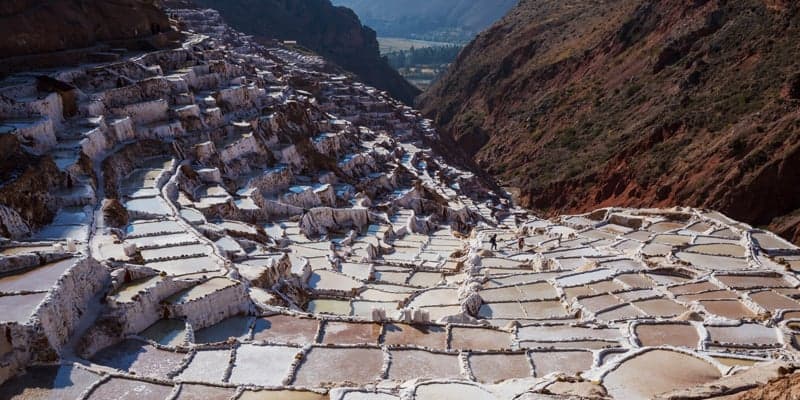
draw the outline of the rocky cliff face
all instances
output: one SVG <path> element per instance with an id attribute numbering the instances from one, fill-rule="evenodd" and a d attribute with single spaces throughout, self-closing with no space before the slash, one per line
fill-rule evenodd
<path id="1" fill-rule="evenodd" d="M 231 26 L 246 33 L 262 37 L 284 40 L 296 40 L 301 44 L 358 76 L 364 82 L 391 93 L 394 97 L 411 104 L 420 91 L 405 80 L 381 58 L 375 32 L 370 28 L 363 26 L 353 11 L 343 7 L 334 7 L 329 0 L 270 0 L 266 1 L 246 0 L 195 0 L 196 4 L 217 9 Z"/>
<path id="2" fill-rule="evenodd" d="M 4 39 L 0 43 L 0 58 L 42 53 L 92 46 L 99 41 L 124 40 L 155 34 L 169 30 L 169 20 L 154 0 L 119 0 L 98 2 L 85 0 L 66 0 L 54 1 L 32 0 L 4 1 L 0 6 L 0 33 Z M 37 29 L 29 29 L 34 25 Z"/>
<path id="3" fill-rule="evenodd" d="M 446 77 L 421 98 L 421 108 L 437 122 L 447 140 L 454 140 L 465 153 L 507 185 L 518 188 L 523 204 L 552 212 L 586 210 L 611 203 L 642 206 L 677 204 L 713 207 L 756 225 L 768 225 L 797 242 L 800 201 L 798 185 L 800 79 L 796 38 L 800 27 L 797 3 L 786 1 L 743 0 L 648 1 L 636 0 L 560 1 L 526 0 L 468 45 Z"/>

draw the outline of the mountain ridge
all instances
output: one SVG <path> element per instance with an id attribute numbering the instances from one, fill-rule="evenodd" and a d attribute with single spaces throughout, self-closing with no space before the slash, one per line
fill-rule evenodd
<path id="1" fill-rule="evenodd" d="M 794 172 L 800 153 L 797 145 L 800 95 L 796 58 L 800 52 L 790 39 L 799 28 L 798 6 L 789 2 L 752 0 L 733 2 L 708 0 L 649 2 L 636 0 L 547 2 L 524 0 L 497 24 L 482 33 L 464 49 L 446 76 L 420 97 L 419 104 L 424 113 L 435 120 L 443 136 L 507 186 L 519 189 L 521 204 L 550 213 L 578 212 L 612 204 L 642 207 L 678 204 L 719 209 L 738 219 L 774 229 L 797 243 L 800 201 L 799 176 Z"/>
<path id="2" fill-rule="evenodd" d="M 329 0 L 305 0 L 301 1 L 279 0 L 258 1 L 254 0 L 194 0 L 197 5 L 217 9 L 232 26 L 246 33 L 267 38 L 283 40 L 294 40 L 324 57 L 333 61 L 344 69 L 355 74 L 366 83 L 391 93 L 395 97 L 411 105 L 420 91 L 409 83 L 380 56 L 376 33 L 371 29 L 362 25 L 356 14 L 348 8 L 333 6 Z"/>
<path id="3" fill-rule="evenodd" d="M 380 36 L 413 38 L 448 41 L 467 41 L 501 17 L 515 4 L 517 0 L 409 0 L 402 2 L 386 0 L 335 0 L 336 4 L 351 8 L 362 18 L 364 23 L 377 31 Z"/>

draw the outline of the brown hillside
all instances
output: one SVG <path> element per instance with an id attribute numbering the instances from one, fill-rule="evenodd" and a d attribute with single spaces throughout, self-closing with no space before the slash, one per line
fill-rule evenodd
<path id="1" fill-rule="evenodd" d="M 785 0 L 557 0 L 523 0 L 506 17 L 475 39 L 462 53 L 447 75 L 419 99 L 421 108 L 438 123 L 445 141 L 455 140 L 459 148 L 507 186 L 519 188 L 522 204 L 553 213 L 590 210 L 605 205 L 650 206 L 687 205 L 715 208 L 755 225 L 768 225 L 797 242 L 800 202 L 800 21 L 799 4 Z"/>

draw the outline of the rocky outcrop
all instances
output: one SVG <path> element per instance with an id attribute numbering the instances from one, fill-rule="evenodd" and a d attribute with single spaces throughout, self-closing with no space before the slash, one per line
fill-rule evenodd
<path id="1" fill-rule="evenodd" d="M 464 153 L 508 187 L 518 188 L 521 204 L 549 212 L 584 211 L 607 205 L 658 206 L 680 204 L 714 208 L 755 225 L 768 225 L 797 241 L 797 218 L 791 215 L 800 205 L 800 192 L 796 188 L 798 119 L 794 60 L 799 56 L 792 36 L 800 30 L 798 5 L 790 2 L 648 1 L 597 2 L 524 0 L 496 25 L 479 35 L 462 53 L 448 74 L 421 97 L 420 107 L 437 122 L 445 142 Z"/>
<path id="2" fill-rule="evenodd" d="M 411 104 L 420 91 L 403 78 L 380 56 L 376 34 L 372 29 L 363 26 L 353 11 L 343 7 L 334 7 L 329 0 L 274 0 L 264 1 L 242 0 L 195 0 L 196 4 L 217 9 L 231 26 L 244 32 L 265 38 L 283 40 L 293 40 L 341 66 L 344 69 L 355 74 L 364 82 L 391 93 L 396 98 Z"/>
<path id="3" fill-rule="evenodd" d="M 79 61 L 92 52 L 100 53 L 104 48 L 91 48 L 103 42 L 114 42 L 115 46 L 141 47 L 152 48 L 160 42 L 159 35 L 171 31 L 169 20 L 155 0 L 119 0 L 98 2 L 85 0 L 60 0 L 54 1 L 34 0 L 6 1 L 0 7 L 0 57 L 0 73 L 18 69 L 31 69 L 31 63 L 44 67 Z M 48 57 L 30 58 L 31 55 L 40 55 L 48 53 L 55 55 Z M 70 51 L 58 56 L 53 53 Z"/>

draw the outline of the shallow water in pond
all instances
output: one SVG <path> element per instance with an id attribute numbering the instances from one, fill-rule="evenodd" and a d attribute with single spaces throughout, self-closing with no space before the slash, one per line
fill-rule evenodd
<path id="1" fill-rule="evenodd" d="M 461 313 L 461 306 L 454 305 L 452 306 L 432 306 L 420 307 L 429 313 L 431 321 L 436 321 L 444 317 L 453 315 Z"/>
<path id="2" fill-rule="evenodd" d="M 170 234 L 155 236 L 147 236 L 136 238 L 126 239 L 126 243 L 134 243 L 141 247 L 146 246 L 165 246 L 183 243 L 196 242 L 199 240 L 194 235 L 187 233 L 179 233 L 175 234 Z"/>
<path id="3" fill-rule="evenodd" d="M 651 240 L 655 243 L 670 245 L 674 246 L 685 245 L 691 242 L 693 236 L 670 234 L 661 234 L 656 236 Z"/>
<path id="4" fill-rule="evenodd" d="M 399 304 L 397 301 L 383 302 L 359 300 L 353 300 L 351 303 L 352 311 L 352 315 L 367 318 L 371 318 L 373 308 L 377 308 L 386 310 L 388 314 L 392 314 L 399 308 Z"/>
<path id="5" fill-rule="evenodd" d="M 603 379 L 603 384 L 614 398 L 635 400 L 651 398 L 658 394 L 680 389 L 692 387 L 716 380 L 721 376 L 720 372 L 711 364 L 701 359 L 684 354 L 665 350 L 652 350 L 626 361 Z"/>
<path id="6" fill-rule="evenodd" d="M 632 319 L 644 316 L 642 312 L 630 305 L 627 304 L 620 307 L 605 311 L 597 314 L 597 318 L 601 320 L 607 321 L 611 321 Z"/>
<path id="7" fill-rule="evenodd" d="M 650 299 L 652 300 L 637 301 L 632 304 L 649 315 L 659 317 L 670 317 L 682 314 L 688 310 L 687 308 L 669 299 Z"/>
<path id="8" fill-rule="evenodd" d="M 118 400 L 163 400 L 169 397 L 173 389 L 172 386 L 163 385 L 140 381 L 118 378 L 111 378 L 110 380 L 100 385 L 88 398 L 90 400 L 107 400 L 111 399 Z"/>
<path id="9" fill-rule="evenodd" d="M 569 375 L 573 375 L 579 372 L 587 370 L 591 368 L 593 361 L 593 353 L 586 351 L 554 351 L 550 352 L 532 352 L 531 357 L 534 364 L 536 377 L 542 377 L 553 372 L 559 371 Z"/>
<path id="10" fill-rule="evenodd" d="M 739 300 L 701 300 L 699 302 L 709 313 L 731 319 L 753 318 L 757 315 Z"/>
<path id="11" fill-rule="evenodd" d="M 524 349 L 554 349 L 587 350 L 595 350 L 615 348 L 621 347 L 619 342 L 613 341 L 586 340 L 582 341 L 557 341 L 553 342 L 539 341 L 526 341 L 519 341 L 519 348 Z"/>
<path id="12" fill-rule="evenodd" d="M 431 383 L 423 384 L 417 387 L 415 393 L 414 400 L 462 400 L 466 399 L 473 400 L 498 400 L 495 396 L 477 386 L 464 383 Z"/>
<path id="13" fill-rule="evenodd" d="M 384 328 L 383 344 L 388 345 L 415 345 L 422 346 L 434 349 L 446 349 L 447 334 L 444 327 L 432 325 L 426 326 L 399 324 L 386 324 Z"/>
<path id="14" fill-rule="evenodd" d="M 237 390 L 233 388 L 227 388 L 190 384 L 185 384 L 181 386 L 180 391 L 176 400 L 228 400 L 232 399 Z"/>
<path id="15" fill-rule="evenodd" d="M 718 361 L 725 366 L 729 366 L 733 367 L 738 366 L 749 367 L 754 365 L 765 360 L 757 360 L 731 357 L 713 356 L 714 359 Z"/>
<path id="16" fill-rule="evenodd" d="M 685 251 L 704 254 L 725 256 L 741 258 L 745 256 L 745 249 L 737 244 L 718 243 L 716 244 L 701 244 L 687 247 Z"/>
<path id="17" fill-rule="evenodd" d="M 342 274 L 326 270 L 318 270 L 313 273 L 309 279 L 308 286 L 315 290 L 332 291 L 341 291 L 348 292 L 354 289 L 361 287 L 362 283 L 352 278 Z"/>
<path id="18" fill-rule="evenodd" d="M 735 289 L 749 289 L 772 288 L 783 288 L 792 286 L 783 277 L 775 276 L 765 276 L 743 275 L 718 275 L 716 279 L 720 280 L 723 284 Z"/>
<path id="19" fill-rule="evenodd" d="M 368 280 L 370 275 L 370 268 L 369 264 L 351 263 L 341 263 L 341 273 L 359 280 Z"/>
<path id="20" fill-rule="evenodd" d="M 417 378 L 440 379 L 448 378 L 453 379 L 462 378 L 460 373 L 459 358 L 457 354 L 443 354 L 435 353 L 419 350 L 395 350 L 391 352 L 391 363 L 389 369 L 389 380 L 404 381 Z"/>
<path id="21" fill-rule="evenodd" d="M 508 302 L 506 303 L 485 303 L 481 305 L 478 315 L 483 318 L 492 319 L 525 319 L 526 315 L 518 302 Z"/>
<path id="22" fill-rule="evenodd" d="M 521 327 L 518 331 L 517 335 L 520 340 L 538 340 L 549 341 L 575 339 L 594 339 L 617 340 L 623 336 L 618 329 L 596 329 L 580 327 L 575 327 L 567 325 L 554 325 L 552 326 L 531 326 Z"/>
<path id="23" fill-rule="evenodd" d="M 326 299 L 314 299 L 309 302 L 306 307 L 306 311 L 317 314 L 351 315 L 351 307 L 350 302 L 346 300 Z"/>
<path id="24" fill-rule="evenodd" d="M 664 221 L 663 222 L 659 222 L 652 224 L 646 228 L 647 230 L 658 233 L 661 233 L 674 230 L 683 228 L 686 224 L 676 222 Z"/>
<path id="25" fill-rule="evenodd" d="M 560 301 L 531 301 L 520 303 L 527 318 L 532 319 L 542 319 L 566 317 L 568 314 L 566 309 Z"/>
<path id="26" fill-rule="evenodd" d="M 234 338 L 242 340 L 249 338 L 250 332 L 250 317 L 244 316 L 236 316 L 224 320 L 214 325 L 195 331 L 194 338 L 194 342 L 199 344 L 208 343 L 224 342 L 230 338 Z"/>
<path id="27" fill-rule="evenodd" d="M 63 366 L 29 367 L 27 372 L 0 385 L 0 398 L 7 399 L 33 400 L 38 399 L 77 399 L 91 385 L 100 380 L 101 376 L 81 368 L 68 365 Z"/>
<path id="28" fill-rule="evenodd" d="M 676 253 L 675 256 L 680 260 L 688 262 L 697 267 L 712 270 L 739 270 L 744 269 L 748 266 L 746 260 L 742 258 L 736 258 L 725 256 L 711 255 L 707 254 L 693 253 L 681 251 Z"/>
<path id="29" fill-rule="evenodd" d="M 383 353 L 380 349 L 364 348 L 324 348 L 314 347 L 306 356 L 296 372 L 293 384 L 297 386 L 312 387 L 322 387 L 343 382 L 351 382 L 360 385 L 376 382 L 380 375 L 383 363 Z"/>
<path id="30" fill-rule="evenodd" d="M 0 296 L 0 309 L 4 311 L 0 315 L 0 322 L 16 322 L 22 324 L 26 323 L 30 318 L 37 307 L 47 295 L 47 293 L 36 293 L 32 294 L 22 295 Z"/>
<path id="31" fill-rule="evenodd" d="M 128 283 L 121 287 L 112 297 L 117 303 L 127 303 L 133 301 L 133 298 L 141 292 L 143 292 L 150 288 L 155 287 L 158 283 L 164 281 L 163 277 L 157 275 L 155 276 L 135 281 Z"/>
<path id="32" fill-rule="evenodd" d="M 518 378 L 532 377 L 532 370 L 530 362 L 526 354 L 471 354 L 468 359 L 470 368 L 472 373 L 479 382 L 490 384 L 496 383 L 504 380 Z"/>
<path id="33" fill-rule="evenodd" d="M 284 315 L 275 315 L 268 317 L 260 318 L 256 319 L 253 330 L 253 340 L 258 341 L 267 341 L 277 343 L 283 343 L 302 344 L 311 343 L 315 340 L 319 323 L 317 320 L 311 319 L 298 318 Z"/>
<path id="34" fill-rule="evenodd" d="M 752 236 L 758 244 L 762 249 L 794 249 L 795 247 L 783 240 L 775 237 L 772 235 L 764 233 L 753 233 Z"/>
<path id="35" fill-rule="evenodd" d="M 237 285 L 238 283 L 226 278 L 212 278 L 191 288 L 181 291 L 174 295 L 169 297 L 166 301 L 172 304 L 183 304 L 200 299 L 212 293 Z"/>
<path id="36" fill-rule="evenodd" d="M 163 221 L 157 221 L 137 222 L 129 225 L 126 229 L 126 235 L 131 236 L 144 236 L 162 233 L 183 233 L 185 229 L 175 221 L 167 220 Z"/>
<path id="37" fill-rule="evenodd" d="M 187 341 L 186 326 L 185 321 L 173 319 L 163 319 L 158 321 L 140 333 L 139 335 L 143 337 L 154 341 L 162 345 L 173 347 L 182 345 Z"/>
<path id="38" fill-rule="evenodd" d="M 402 293 L 393 293 L 372 289 L 367 289 L 359 294 L 358 298 L 364 300 L 380 302 L 398 302 L 405 299 L 410 295 Z"/>
<path id="39" fill-rule="evenodd" d="M 6 248 L 2 250 L 0 250 L 0 254 L 7 256 L 11 256 L 21 254 L 26 254 L 36 252 L 45 252 L 54 250 L 53 246 L 48 245 L 44 246 L 23 246 Z"/>
<path id="40" fill-rule="evenodd" d="M 169 373 L 177 370 L 180 366 L 186 354 L 162 350 L 156 348 L 135 340 L 126 340 L 118 344 L 105 348 L 92 357 L 93 362 L 121 370 L 134 372 L 138 375 L 147 376 L 157 378 L 166 379 Z"/>
<path id="41" fill-rule="evenodd" d="M 451 331 L 451 339 L 450 348 L 460 350 L 492 350 L 507 349 L 511 347 L 511 342 L 512 338 L 510 333 L 496 330 L 479 328 L 453 327 Z"/>
<path id="42" fill-rule="evenodd" d="M 50 289 L 63 274 L 76 263 L 75 259 L 69 258 L 64 260 L 44 265 L 34 269 L 3 277 L 0 277 L 0 292 L 4 292 L 8 293 L 12 292 L 33 291 L 42 291 Z"/>
<path id="43" fill-rule="evenodd" d="M 458 304 L 458 298 L 457 289 L 453 288 L 444 288 L 440 289 L 434 289 L 423 292 L 417 296 L 410 302 L 409 307 L 413 307 L 418 308 L 426 306 L 447 305 Z"/>
<path id="44" fill-rule="evenodd" d="M 220 270 L 220 266 L 209 257 L 198 257 L 196 258 L 191 258 L 159 262 L 147 263 L 146 266 L 167 273 L 168 275 L 177 276 L 205 272 L 211 272 Z"/>
<path id="45" fill-rule="evenodd" d="M 204 255 L 211 254 L 212 250 L 210 246 L 202 244 L 196 244 L 192 245 L 187 245 L 152 249 L 146 250 L 141 250 L 142 257 L 146 260 L 151 260 L 184 256 L 184 257 L 189 256 Z"/>
<path id="46" fill-rule="evenodd" d="M 780 309 L 800 309 L 800 303 L 790 298 L 771 291 L 765 291 L 761 292 L 750 294 L 750 298 L 755 302 L 769 311 L 774 312 Z"/>
<path id="47" fill-rule="evenodd" d="M 159 197 L 151 197 L 149 198 L 139 198 L 130 200 L 125 203 L 125 207 L 128 211 L 133 212 L 145 213 L 149 215 L 162 215 L 166 216 L 171 214 L 171 211 L 165 201 Z"/>
<path id="48" fill-rule="evenodd" d="M 322 343 L 327 344 L 377 344 L 381 331 L 381 325 L 377 324 L 356 323 L 352 323 L 333 321 L 329 321 L 324 326 L 324 331 L 322 339 Z"/>
<path id="49" fill-rule="evenodd" d="M 750 323 L 746 323 L 739 326 L 730 327 L 720 326 L 707 326 L 711 341 L 722 343 L 741 344 L 774 345 L 779 343 L 776 329 L 757 324 Z"/>
<path id="50" fill-rule="evenodd" d="M 328 396 L 312 392 L 300 391 L 253 391 L 245 390 L 237 400 L 329 400 Z"/>
<path id="51" fill-rule="evenodd" d="M 237 349 L 236 358 L 229 381 L 238 384 L 253 384 L 261 386 L 280 386 L 288 377 L 290 372 L 289 368 L 296 356 L 300 352 L 300 348 L 277 346 L 266 346 L 242 345 Z"/>
<path id="52" fill-rule="evenodd" d="M 196 352 L 187 368 L 185 368 L 177 378 L 184 381 L 209 382 L 217 383 L 223 380 L 230 361 L 231 350 L 205 350 Z"/>
<path id="53" fill-rule="evenodd" d="M 431 287 L 435 286 L 442 280 L 442 276 L 440 273 L 428 272 L 417 272 L 412 275 L 408 281 L 409 286 L 410 285 L 422 287 Z"/>
<path id="54" fill-rule="evenodd" d="M 700 338 L 696 328 L 692 325 L 678 324 L 641 324 L 636 326 L 635 332 L 643 347 L 656 347 L 666 345 L 690 348 L 697 348 Z"/>
<path id="55" fill-rule="evenodd" d="M 667 288 L 670 292 L 676 295 L 679 295 L 695 293 L 718 290 L 721 288 L 716 285 L 707 281 L 703 281 L 696 283 L 688 284 Z"/>

